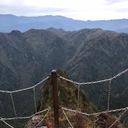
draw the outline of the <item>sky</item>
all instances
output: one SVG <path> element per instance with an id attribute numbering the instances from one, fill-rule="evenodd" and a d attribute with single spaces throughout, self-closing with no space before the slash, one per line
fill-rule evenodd
<path id="1" fill-rule="evenodd" d="M 102 20 L 121 19 L 128 19 L 128 0 L 1 0 L 0 3 L 0 14 L 12 14 L 18 16 L 35 16 L 54 15 L 59 15 L 64 16 L 70 18 L 81 20 Z"/>

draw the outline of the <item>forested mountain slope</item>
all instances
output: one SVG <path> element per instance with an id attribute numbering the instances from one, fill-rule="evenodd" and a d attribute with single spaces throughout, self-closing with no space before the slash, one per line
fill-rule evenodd
<path id="1" fill-rule="evenodd" d="M 50 28 L 46 30 L 41 30 L 32 29 L 27 31 L 23 33 L 19 31 L 13 31 L 9 33 L 0 33 L 0 89 L 9 90 L 13 90 L 17 89 L 31 86 L 39 81 L 50 73 L 52 69 L 63 69 L 69 74 L 69 78 L 80 82 L 85 81 L 92 81 L 104 79 L 109 78 L 124 70 L 128 67 L 128 34 L 124 33 L 118 33 L 110 31 L 105 31 L 101 29 L 84 29 L 77 31 L 66 31 L 59 29 Z M 127 73 L 117 79 L 112 82 L 111 95 L 110 108 L 117 108 L 124 107 L 128 106 L 127 95 L 127 84 L 128 82 Z M 100 84 L 93 86 L 84 86 L 82 87 L 88 95 L 101 110 L 105 109 L 106 105 L 107 93 L 108 87 L 108 83 L 104 83 L 103 85 L 99 86 Z M 6 103 L 2 100 L 6 97 L 1 96 L 0 103 L 1 110 L 0 113 L 2 114 L 5 110 Z M 126 100 L 121 101 L 125 98 Z"/>

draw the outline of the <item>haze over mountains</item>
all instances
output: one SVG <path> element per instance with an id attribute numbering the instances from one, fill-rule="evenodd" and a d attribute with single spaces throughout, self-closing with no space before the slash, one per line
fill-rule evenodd
<path id="1" fill-rule="evenodd" d="M 46 29 L 51 27 L 61 29 L 59 28 L 70 31 L 79 30 L 85 28 L 100 28 L 106 30 L 110 30 L 120 32 L 128 32 L 128 19 L 122 19 L 112 20 L 108 20 L 90 21 L 84 21 L 76 20 L 69 18 L 68 18 L 61 16 L 54 16 L 50 15 L 46 16 L 32 17 L 25 17 L 21 16 L 21 17 L 8 14 L 9 15 L 2 15 L 1 13 L 0 18 L 0 32 L 11 32 L 13 30 L 18 30 L 24 32 L 32 28 L 37 29 Z"/>

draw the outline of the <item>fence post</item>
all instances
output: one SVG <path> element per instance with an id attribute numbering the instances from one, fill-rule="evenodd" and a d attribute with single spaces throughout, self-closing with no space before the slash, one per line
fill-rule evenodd
<path id="1" fill-rule="evenodd" d="M 58 92 L 57 79 L 57 75 L 56 70 L 52 70 L 51 77 L 51 82 L 53 89 L 53 102 L 54 116 L 54 120 L 55 128 L 59 128 L 59 111 L 58 98 Z"/>

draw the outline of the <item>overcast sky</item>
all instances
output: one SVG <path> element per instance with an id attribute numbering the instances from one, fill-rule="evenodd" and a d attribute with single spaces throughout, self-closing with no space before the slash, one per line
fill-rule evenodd
<path id="1" fill-rule="evenodd" d="M 53 15 L 60 15 L 75 19 L 82 20 L 99 20 L 118 19 L 127 18 L 128 20 L 128 0 L 1 0 L 0 3 L 0 14 L 13 14 L 19 16 L 34 16 Z"/>

